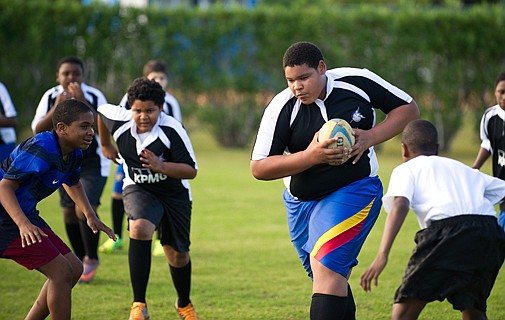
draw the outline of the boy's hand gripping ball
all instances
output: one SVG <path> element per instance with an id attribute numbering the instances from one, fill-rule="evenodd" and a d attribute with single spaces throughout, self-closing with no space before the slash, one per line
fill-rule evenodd
<path id="1" fill-rule="evenodd" d="M 322 141 L 334 138 L 337 139 L 327 147 L 332 148 L 343 147 L 349 149 L 354 145 L 355 139 L 352 128 L 347 121 L 339 118 L 335 118 L 326 122 L 321 128 L 319 132 L 318 140 Z M 332 165 L 339 165 L 345 163 L 350 157 L 345 157 L 341 161 L 330 163 Z"/>

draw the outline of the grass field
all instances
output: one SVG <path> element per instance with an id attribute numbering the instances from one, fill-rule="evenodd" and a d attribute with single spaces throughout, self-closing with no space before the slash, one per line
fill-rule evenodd
<path id="1" fill-rule="evenodd" d="M 192 226 L 192 250 L 193 274 L 192 299 L 202 319 L 231 319 L 235 320 L 258 319 L 308 319 L 312 282 L 306 277 L 289 240 L 281 197 L 283 186 L 280 181 L 265 182 L 253 180 L 249 168 L 249 150 L 222 150 L 203 133 L 193 133 L 192 138 L 199 163 L 199 174 L 192 184 L 194 203 Z M 374 257 L 380 241 L 385 215 L 382 214 L 364 246 L 359 258 L 360 262 L 350 279 L 357 305 L 357 319 L 388 319 L 394 292 L 399 284 L 408 258 L 414 245 L 413 238 L 418 226 L 413 214 L 409 216 L 394 245 L 389 264 L 379 280 L 379 286 L 366 295 L 359 286 L 359 279 L 364 270 Z M 114 254 L 101 256 L 101 264 L 94 282 L 88 285 L 78 284 L 73 291 L 73 319 L 128 319 L 132 298 L 127 260 L 127 249 Z M 30 272 L 9 260 L 0 260 L 0 319 L 22 319 L 29 309 L 44 281 L 44 277 L 34 270 Z M 178 319 L 173 307 L 176 298 L 165 258 L 154 256 L 147 296 L 151 319 Z M 63 239 L 67 240 L 58 203 L 58 195 L 54 194 L 39 205 L 40 213 Z M 385 144 L 379 154 L 381 169 L 380 174 L 386 188 L 391 169 L 401 162 L 398 139 Z M 488 315 L 490 319 L 505 319 L 505 271 L 501 271 L 489 301 Z M 478 140 L 462 133 L 457 142 L 453 156 L 470 165 L 478 149 Z M 422 314 L 421 319 L 457 319 L 461 317 L 446 301 L 429 304 Z M 102 198 L 99 216 L 110 225 L 110 179 Z M 489 165 L 482 170 L 490 171 Z"/>

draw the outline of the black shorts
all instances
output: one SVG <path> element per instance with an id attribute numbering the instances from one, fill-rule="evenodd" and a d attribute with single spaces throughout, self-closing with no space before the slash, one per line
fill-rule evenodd
<path id="1" fill-rule="evenodd" d="M 192 203 L 159 196 L 152 193 L 143 188 L 136 185 L 128 185 L 123 191 L 123 198 L 125 210 L 129 219 L 133 220 L 141 218 L 151 221 L 158 229 L 160 241 L 161 245 L 169 245 L 179 252 L 188 252 L 190 244 L 190 226 Z"/>
<path id="2" fill-rule="evenodd" d="M 462 215 L 433 222 L 429 227 L 418 232 L 415 237 L 416 247 L 408 263 L 401 285 L 397 290 L 395 296 L 395 303 L 400 303 L 405 298 L 413 298 L 429 302 L 437 300 L 442 301 L 446 299 L 452 304 L 454 309 L 458 310 L 477 309 L 486 312 L 486 302 L 505 257 L 505 232 L 498 226 L 496 218 L 492 216 L 472 215 Z"/>
<path id="3" fill-rule="evenodd" d="M 87 176 L 81 176 L 80 180 L 83 186 L 84 190 L 91 205 L 96 208 L 100 205 L 100 199 L 107 181 L 107 177 L 99 176 L 95 176 L 91 177 Z M 75 204 L 63 187 L 59 187 L 60 203 L 60 207 L 71 207 L 75 205 Z"/>

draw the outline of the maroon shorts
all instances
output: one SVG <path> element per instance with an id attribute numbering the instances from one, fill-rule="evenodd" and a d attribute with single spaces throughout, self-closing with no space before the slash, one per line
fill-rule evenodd
<path id="1" fill-rule="evenodd" d="M 47 238 L 43 237 L 41 243 L 37 242 L 29 246 L 22 247 L 21 242 L 21 238 L 19 237 L 14 238 L 0 257 L 13 260 L 19 264 L 30 270 L 40 267 L 45 265 L 54 259 L 60 254 L 65 255 L 71 251 L 69 247 L 49 228 L 41 228 L 48 236 Z"/>

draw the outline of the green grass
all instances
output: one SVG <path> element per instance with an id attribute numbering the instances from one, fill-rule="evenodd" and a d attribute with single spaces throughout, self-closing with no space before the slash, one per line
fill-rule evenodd
<path id="1" fill-rule="evenodd" d="M 281 196 L 283 189 L 281 181 L 264 182 L 253 179 L 249 169 L 250 150 L 221 150 L 205 133 L 193 133 L 192 139 L 199 163 L 199 174 L 192 184 L 194 203 L 192 222 L 192 243 L 191 252 L 193 267 L 192 299 L 202 319 L 308 319 L 312 283 L 306 276 L 289 239 Z M 350 280 L 356 298 L 358 319 L 388 319 L 394 293 L 399 284 L 410 253 L 414 245 L 413 238 L 418 226 L 413 214 L 409 216 L 395 243 L 388 265 L 379 280 L 379 286 L 366 294 L 359 286 L 359 278 L 374 257 L 380 241 L 385 215 L 381 214 L 359 257 L 360 263 L 354 270 Z M 101 264 L 94 282 L 88 285 L 78 284 L 73 291 L 73 319 L 127 319 L 132 298 L 127 260 L 127 249 L 117 253 L 101 256 Z M 28 311 L 44 281 L 44 277 L 36 271 L 29 272 L 11 261 L 1 259 L 0 264 L 0 319 L 22 319 Z M 148 303 L 152 319 L 177 319 L 173 306 L 176 297 L 164 257 L 153 257 L 152 269 L 147 295 Z M 398 139 L 383 145 L 379 155 L 381 166 L 380 175 L 386 187 L 392 168 L 401 162 Z M 58 206 L 58 195 L 54 194 L 39 205 L 41 214 L 61 237 L 66 240 L 61 212 Z M 488 314 L 490 319 L 505 319 L 505 273 L 502 269 L 490 298 Z M 461 317 L 446 301 L 430 303 L 421 315 L 421 319 L 457 319 Z M 478 149 L 478 141 L 472 137 L 472 144 L 463 133 L 457 140 L 458 149 L 453 153 L 464 162 L 470 164 Z M 110 225 L 110 179 L 103 195 L 99 214 L 106 223 Z M 489 171 L 491 167 L 487 166 L 482 170 Z"/>

